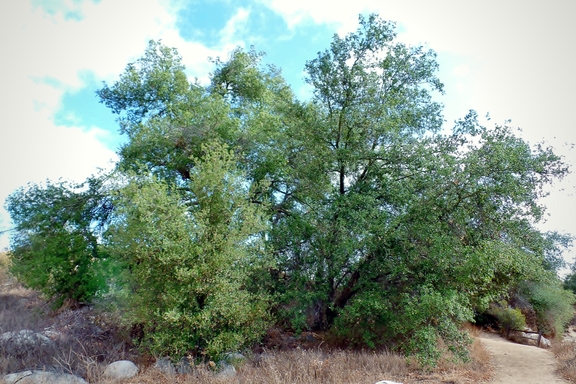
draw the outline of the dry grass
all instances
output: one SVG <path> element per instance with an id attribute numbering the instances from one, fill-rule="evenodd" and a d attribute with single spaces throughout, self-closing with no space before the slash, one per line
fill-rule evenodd
<path id="1" fill-rule="evenodd" d="M 38 332 L 49 330 L 55 332 L 54 345 L 48 350 L 30 350 L 23 355 L 0 346 L 0 375 L 30 369 L 56 370 L 81 376 L 91 383 L 113 384 L 104 379 L 102 374 L 105 366 L 112 361 L 126 359 L 134 361 L 142 368 L 142 372 L 133 379 L 122 381 L 126 384 L 197 383 L 203 384 L 216 383 L 254 384 L 295 383 L 374 383 L 381 380 L 389 380 L 405 383 L 444 383 L 463 384 L 483 382 L 489 378 L 489 355 L 477 340 L 471 347 L 472 362 L 465 364 L 456 364 L 445 358 L 433 371 L 424 371 L 412 362 L 399 355 L 385 352 L 329 350 L 317 345 L 310 349 L 304 349 L 283 340 L 284 350 L 264 350 L 249 356 L 248 360 L 237 367 L 237 375 L 232 378 L 222 377 L 203 365 L 196 366 L 192 374 L 171 376 L 152 368 L 150 359 L 137 354 L 130 343 L 130 336 L 105 315 L 90 308 L 50 312 L 49 306 L 38 293 L 24 288 L 7 272 L 8 259 L 5 254 L 0 254 L 0 333 L 28 329 Z M 470 326 L 469 330 L 473 335 L 478 331 Z"/>
<path id="2" fill-rule="evenodd" d="M 404 358 L 397 355 L 385 353 L 335 351 L 331 352 L 316 350 L 310 351 L 296 349 L 289 351 L 266 351 L 262 354 L 254 356 L 237 369 L 237 375 L 232 378 L 221 377 L 203 366 L 197 366 L 193 373 L 188 375 L 166 376 L 154 369 L 149 369 L 132 380 L 125 383 L 195 383 L 207 384 L 212 383 L 248 383 L 261 384 L 292 383 L 296 384 L 319 383 L 374 383 L 383 379 L 401 381 L 412 374 Z"/>
<path id="3" fill-rule="evenodd" d="M 14 277 L 9 274 L 8 269 L 10 262 L 6 253 L 0 253 L 0 333 L 25 329 L 29 329 L 36 330 L 43 325 L 42 321 L 44 313 L 44 305 L 45 303 L 37 292 L 24 288 Z"/>
<path id="4" fill-rule="evenodd" d="M 301 384 L 321 383 L 334 384 L 376 383 L 381 380 L 390 380 L 407 384 L 412 383 L 426 383 L 463 384 L 485 382 L 490 379 L 489 355 L 478 341 L 472 347 L 473 362 L 463 365 L 443 361 L 435 370 L 425 372 L 408 363 L 404 357 L 395 354 L 387 353 L 340 351 L 304 350 L 297 349 L 288 351 L 266 351 L 260 355 L 255 355 L 237 369 L 237 375 L 232 378 L 220 377 L 203 365 L 197 366 L 192 374 L 171 376 L 164 374 L 153 368 L 146 370 L 133 379 L 124 381 L 125 384 L 148 384 L 169 383 L 190 384 L 194 383 L 205 384 L 282 384 L 286 383 Z"/>
<path id="5" fill-rule="evenodd" d="M 470 348 L 470 361 L 464 364 L 460 362 L 456 362 L 449 354 L 445 354 L 436 368 L 430 371 L 423 371 L 417 368 L 411 376 L 416 380 L 404 382 L 409 383 L 415 382 L 420 383 L 464 384 L 489 382 L 493 375 L 493 368 L 491 364 L 491 356 L 479 339 L 481 329 L 471 324 L 465 324 L 464 328 L 474 340 Z"/>
<path id="6" fill-rule="evenodd" d="M 27 350 L 9 343 L 0 343 L 0 374 L 11 373 L 31 369 L 45 369 L 77 374 L 89 379 L 99 377 L 102 366 L 113 361 L 127 358 L 137 361 L 129 339 L 112 324 L 107 324 L 104 317 L 100 316 L 90 308 L 84 308 L 76 311 L 66 310 L 56 312 L 50 311 L 50 305 L 35 291 L 24 288 L 8 272 L 8 258 L 3 252 L 0 256 L 0 333 L 29 330 L 49 336 L 53 343 L 49 346 Z M 99 382 L 92 379 L 90 382 Z"/>
<path id="7" fill-rule="evenodd" d="M 572 383 L 576 383 L 576 343 L 569 341 L 562 342 L 560 341 L 553 341 L 552 344 L 551 350 L 555 355 L 558 362 L 558 368 L 557 370 L 560 375 Z"/>
<path id="8" fill-rule="evenodd" d="M 10 265 L 10 260 L 6 252 L 0 252 L 0 290 L 6 289 L 11 285 L 15 283 L 15 279 L 12 278 L 8 272 L 8 269 Z"/>
<path id="9" fill-rule="evenodd" d="M 458 364 L 444 358 L 438 367 L 430 371 L 421 370 L 414 362 L 409 362 L 402 356 L 396 354 L 383 352 L 368 352 L 314 349 L 310 350 L 296 349 L 281 351 L 268 351 L 252 356 L 243 364 L 237 368 L 237 375 L 231 378 L 223 377 L 201 365 L 196 366 L 192 374 L 169 376 L 153 368 L 142 371 L 136 378 L 123 381 L 124 384 L 152 384 L 167 383 L 190 384 L 194 383 L 205 384 L 277 384 L 292 383 L 296 384 L 319 383 L 336 384 L 375 383 L 382 380 L 390 380 L 407 384 L 420 383 L 466 384 L 487 382 L 491 379 L 492 369 L 490 362 L 490 355 L 476 337 L 471 349 L 471 362 L 464 364 Z M 470 329 L 477 336 L 478 331 Z"/>

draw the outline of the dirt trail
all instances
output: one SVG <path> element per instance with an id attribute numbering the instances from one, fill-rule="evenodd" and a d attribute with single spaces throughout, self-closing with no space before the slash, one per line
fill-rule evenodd
<path id="1" fill-rule="evenodd" d="M 569 384 L 569 382 L 561 378 L 554 372 L 555 368 L 555 360 L 551 352 L 544 349 L 510 342 L 495 334 L 483 332 L 480 336 L 482 342 L 493 357 L 495 371 L 494 384 L 539 384 L 543 383 L 558 384 Z"/>

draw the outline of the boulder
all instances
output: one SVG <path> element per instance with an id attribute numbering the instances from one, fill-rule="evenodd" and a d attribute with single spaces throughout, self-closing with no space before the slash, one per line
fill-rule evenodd
<path id="1" fill-rule="evenodd" d="M 176 368 L 169 358 L 167 357 L 162 357 L 164 358 L 157 359 L 154 365 L 154 368 L 165 374 L 171 375 L 175 375 L 177 372 Z"/>
<path id="2" fill-rule="evenodd" d="M 234 366 L 224 361 L 220 361 L 218 364 L 218 370 L 216 374 L 217 377 L 224 378 L 232 378 L 236 376 L 236 370 Z"/>
<path id="3" fill-rule="evenodd" d="M 193 366 L 190 361 L 191 360 L 186 357 L 182 357 L 179 362 L 175 364 L 175 366 L 177 373 L 182 374 L 189 374 L 193 372 L 193 370 L 194 366 Z"/>
<path id="4" fill-rule="evenodd" d="M 576 338 L 573 337 L 573 336 L 566 334 L 563 337 L 563 342 L 567 342 L 574 343 L 576 342 Z"/>
<path id="5" fill-rule="evenodd" d="M 55 372 L 37 371 L 24 371 L 22 372 L 5 375 L 3 379 L 6 384 L 77 384 L 88 384 L 85 380 L 77 376 L 69 374 Z"/>
<path id="6" fill-rule="evenodd" d="M 121 360 L 112 363 L 107 366 L 106 367 L 103 374 L 106 378 L 119 380 L 122 379 L 127 379 L 136 376 L 139 370 L 137 366 L 133 362 L 126 360 Z"/>
<path id="7" fill-rule="evenodd" d="M 245 362 L 247 358 L 242 354 L 237 352 L 228 352 L 230 353 L 225 353 L 223 356 L 223 360 L 228 363 L 234 365 Z"/>
<path id="8" fill-rule="evenodd" d="M 63 335 L 62 333 L 50 330 L 44 330 L 41 334 L 49 338 L 49 339 L 53 341 L 57 341 L 63 339 Z"/>
<path id="9" fill-rule="evenodd" d="M 0 342 L 7 343 L 15 343 L 23 345 L 31 346 L 40 345 L 53 345 L 52 341 L 46 336 L 36 332 L 29 330 L 23 330 L 15 332 L 5 332 L 0 335 Z"/>
<path id="10" fill-rule="evenodd" d="M 189 374 L 193 372 L 194 368 L 189 359 L 183 356 L 176 364 L 172 363 L 171 359 L 167 357 L 163 357 L 156 360 L 154 368 L 165 374 L 169 375 L 184 374 Z"/>
<path id="11" fill-rule="evenodd" d="M 542 337 L 541 342 L 541 348 L 542 346 L 548 348 L 552 347 L 551 346 L 551 344 L 550 340 L 544 337 Z"/>
<path id="12" fill-rule="evenodd" d="M 54 347 L 54 342 L 44 335 L 30 330 L 22 330 L 15 332 L 5 332 L 0 335 L 0 344 L 3 348 L 5 352 L 15 356 L 23 356 L 27 354 L 31 351 L 51 351 Z"/>
<path id="13" fill-rule="evenodd" d="M 529 344 L 537 345 L 539 334 L 521 332 L 520 335 L 524 338 L 530 340 Z M 541 336 L 540 345 L 542 347 L 550 348 L 551 344 L 549 340 L 543 336 Z"/>

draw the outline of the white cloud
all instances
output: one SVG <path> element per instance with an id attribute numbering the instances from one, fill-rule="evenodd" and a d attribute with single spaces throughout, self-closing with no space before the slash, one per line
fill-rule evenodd
<path id="1" fill-rule="evenodd" d="M 239 40 L 237 36 L 242 34 L 246 30 L 248 19 L 250 15 L 250 11 L 244 8 L 239 8 L 226 24 L 224 28 L 221 32 L 221 40 L 225 45 L 236 42 L 243 45 L 243 42 Z"/>
<path id="2" fill-rule="evenodd" d="M 182 57 L 182 61 L 186 68 L 189 76 L 198 78 L 201 84 L 205 84 L 209 83 L 209 73 L 214 68 L 209 59 L 218 57 L 226 59 L 231 51 L 239 46 L 246 49 L 246 43 L 243 38 L 247 32 L 250 10 L 240 7 L 236 12 L 227 22 L 225 26 L 220 32 L 218 45 L 210 48 L 198 42 L 184 40 L 176 30 L 169 31 L 162 36 L 163 43 L 170 46 L 177 47 L 178 51 Z"/>
<path id="3" fill-rule="evenodd" d="M 459 77 L 463 77 L 469 75 L 470 71 L 470 67 L 467 65 L 459 65 L 455 67 L 452 72 L 455 76 Z"/>
<path id="4" fill-rule="evenodd" d="M 289 1 L 279 0 L 258 0 L 263 4 L 267 6 L 275 12 L 282 16 L 290 29 L 296 28 L 299 24 L 310 22 L 318 24 L 335 24 L 337 27 L 337 32 L 343 34 L 357 29 L 358 14 L 374 9 L 374 1 L 361 0 L 352 2 L 338 4 L 333 1 L 325 0 L 293 0 Z"/>

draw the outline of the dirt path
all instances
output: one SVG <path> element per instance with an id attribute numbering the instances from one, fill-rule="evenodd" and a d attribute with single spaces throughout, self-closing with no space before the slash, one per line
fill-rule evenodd
<path id="1" fill-rule="evenodd" d="M 560 384 L 568 384 L 569 382 L 562 379 L 554 373 L 554 368 L 555 361 L 552 353 L 544 349 L 535 347 L 518 344 L 508 341 L 495 334 L 483 332 L 480 337 L 482 342 L 493 357 L 495 371 L 494 384 L 539 384 L 543 383 Z"/>

